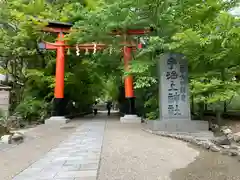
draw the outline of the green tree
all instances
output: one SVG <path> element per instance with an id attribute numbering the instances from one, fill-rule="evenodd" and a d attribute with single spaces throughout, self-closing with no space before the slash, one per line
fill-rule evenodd
<path id="1" fill-rule="evenodd" d="M 12 111 L 20 114 L 24 119 L 31 120 L 37 119 L 43 117 L 44 119 L 51 110 L 55 81 L 55 69 L 56 53 L 53 51 L 40 51 L 38 48 L 38 43 L 43 40 L 51 42 L 55 41 L 57 35 L 42 32 L 41 28 L 47 24 L 44 20 L 53 20 L 66 22 L 75 20 L 73 14 L 78 12 L 86 7 L 77 1 L 58 1 L 36 0 L 32 1 L 18 0 L 11 0 L 9 1 L 1 1 L 2 10 L 0 14 L 0 20 L 1 24 L 0 31 L 0 49 L 2 68 L 2 72 L 10 74 L 13 78 L 13 84 L 9 84 L 13 87 L 13 94 Z M 100 75 L 105 71 L 100 69 L 102 65 L 97 63 L 99 56 L 104 56 L 101 54 L 97 55 L 84 55 L 84 52 L 77 58 L 75 51 L 71 50 L 69 55 L 66 55 L 65 74 L 65 98 L 76 102 L 77 111 L 86 111 L 89 106 L 101 92 L 102 84 Z"/>
<path id="2" fill-rule="evenodd" d="M 131 64 L 131 72 L 135 78 L 135 87 L 137 96 L 143 98 L 137 100 L 138 108 L 149 118 L 154 119 L 158 116 L 158 77 L 157 68 L 158 64 L 157 54 L 170 51 L 182 53 L 186 56 L 189 64 L 190 80 L 192 93 L 195 102 L 208 104 L 224 102 L 239 94 L 239 79 L 232 79 L 239 74 L 238 67 L 240 34 L 239 29 L 239 18 L 233 16 L 227 12 L 236 5 L 237 1 L 213 0 L 206 0 L 178 1 L 154 0 L 150 2 L 146 0 L 139 1 L 131 0 L 100 0 L 96 1 L 88 0 L 83 1 L 71 0 L 36 0 L 32 1 L 18 0 L 0 1 L 1 10 L 0 15 L 0 48 L 2 72 L 12 75 L 13 79 L 13 91 L 15 95 L 13 109 L 21 109 L 22 104 L 31 104 L 32 100 L 47 103 L 45 113 L 50 106 L 53 96 L 55 65 L 55 52 L 38 50 L 37 43 L 43 40 L 53 42 L 57 39 L 55 35 L 39 31 L 45 24 L 42 19 L 74 23 L 74 30 L 66 38 L 70 44 L 75 44 L 88 42 L 104 43 L 110 46 L 104 51 L 88 55 L 83 52 L 78 57 L 73 49 L 66 58 L 65 93 L 66 98 L 76 102 L 79 110 L 83 110 L 97 98 L 104 93 L 115 98 L 118 91 L 115 85 L 123 83 L 122 79 L 127 73 L 123 71 L 122 54 L 122 42 L 126 40 L 136 41 L 137 37 L 114 36 L 109 34 L 114 29 L 125 31 L 132 28 L 154 28 L 154 32 L 144 37 L 147 43 L 147 48 L 133 52 L 133 60 Z M 24 113 L 29 109 L 25 108 Z"/>
<path id="3" fill-rule="evenodd" d="M 111 44 L 114 48 L 119 49 L 120 42 L 123 41 L 123 37 L 115 37 L 109 36 L 109 32 L 115 29 L 119 29 L 123 30 L 140 27 L 143 28 L 151 26 L 156 30 L 151 36 L 148 42 L 148 47 L 142 51 L 138 51 L 132 64 L 131 71 L 135 76 L 135 88 L 142 92 L 148 87 L 152 87 L 153 94 L 152 99 L 157 99 L 157 77 L 156 68 L 158 59 L 155 57 L 158 53 L 170 51 L 178 52 L 184 54 L 188 60 L 189 64 L 191 88 L 197 102 L 212 103 L 221 102 L 231 99 L 232 96 L 236 95 L 239 85 L 237 81 L 232 81 L 233 76 L 237 73 L 235 67 L 238 67 L 239 53 L 236 52 L 239 50 L 239 19 L 229 14 L 228 11 L 235 6 L 237 1 L 209 0 L 203 2 L 199 0 L 189 1 L 170 1 L 156 0 L 150 3 L 147 1 L 119 0 L 121 1 L 105 1 L 97 9 L 90 12 L 76 21 L 75 27 L 83 30 L 83 31 L 72 34 L 71 38 L 76 41 L 96 41 Z M 146 106 L 150 106 L 157 103 L 146 101 Z M 130 40 L 136 37 L 128 37 Z M 155 107 L 153 112 L 157 111 Z"/>

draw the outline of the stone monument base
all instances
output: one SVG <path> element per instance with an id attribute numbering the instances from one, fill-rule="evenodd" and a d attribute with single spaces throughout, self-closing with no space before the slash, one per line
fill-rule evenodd
<path id="1" fill-rule="evenodd" d="M 123 123 L 141 123 L 141 117 L 139 117 L 136 115 L 125 115 L 125 116 L 120 118 L 120 122 Z"/>
<path id="2" fill-rule="evenodd" d="M 50 118 L 45 120 L 45 124 L 65 124 L 69 122 L 71 120 L 63 116 L 53 116 L 51 117 Z"/>
<path id="3" fill-rule="evenodd" d="M 209 126 L 207 121 L 191 120 L 148 120 L 147 123 L 147 128 L 148 128 L 154 131 L 159 131 L 176 132 L 193 132 L 208 131 Z"/>

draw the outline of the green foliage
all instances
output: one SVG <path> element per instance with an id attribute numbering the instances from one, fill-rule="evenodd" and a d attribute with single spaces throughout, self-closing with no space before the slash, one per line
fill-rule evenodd
<path id="1" fill-rule="evenodd" d="M 53 51 L 40 51 L 36 45 L 43 40 L 45 41 L 54 42 L 57 35 L 42 32 L 41 29 L 46 23 L 38 20 L 54 20 L 66 22 L 70 21 L 74 21 L 75 16 L 80 9 L 86 11 L 85 6 L 77 1 L 58 1 L 36 0 L 32 1 L 18 0 L 11 0 L 9 1 L 1 1 L 0 5 L 2 9 L 0 15 L 0 59 L 5 73 L 10 74 L 13 78 L 13 82 L 9 84 L 13 87 L 13 91 L 16 96 L 12 105 L 15 112 L 21 115 L 24 119 L 29 121 L 41 119 L 47 115 L 51 110 L 51 106 L 55 84 L 55 65 L 56 53 Z M 66 56 L 65 71 L 65 99 L 75 101 L 79 111 L 86 109 L 101 93 L 103 85 L 101 76 L 108 76 L 114 69 L 117 65 L 112 66 L 98 62 L 100 57 L 104 56 L 104 54 L 96 54 L 96 56 L 87 56 L 82 54 L 76 58 L 75 52 Z M 90 3 L 86 3 L 87 7 L 90 6 Z M 18 84 L 22 84 L 20 87 Z"/>
<path id="2" fill-rule="evenodd" d="M 119 82 L 117 78 L 115 77 L 110 77 L 112 78 L 108 78 L 104 83 L 103 81 L 103 99 L 107 101 L 108 100 L 110 100 L 117 101 L 119 94 Z"/>
<path id="3" fill-rule="evenodd" d="M 240 34 L 238 25 L 239 19 L 225 12 L 220 12 L 214 16 L 216 18 L 206 22 L 202 25 L 200 25 L 196 28 L 189 28 L 180 33 L 176 33 L 172 38 L 173 42 L 169 44 L 169 48 L 172 50 L 183 53 L 188 59 L 190 66 L 192 94 L 196 103 L 203 102 L 207 104 L 213 103 L 220 104 L 217 102 L 223 102 L 230 99 L 234 96 L 238 96 L 238 92 L 240 85 L 238 81 L 232 81 L 237 72 L 236 69 L 239 65 L 238 60 L 240 57 L 238 52 L 240 48 L 239 44 L 240 42 Z"/>
<path id="4" fill-rule="evenodd" d="M 38 118 L 40 118 L 40 120 L 43 120 L 41 119 L 46 117 L 46 115 L 44 113 L 46 112 L 48 105 L 48 104 L 41 100 L 38 100 L 35 98 L 28 97 L 18 105 L 15 110 L 15 113 L 24 119 L 30 121 L 28 122 L 39 120 Z"/>
<path id="5" fill-rule="evenodd" d="M 153 96 L 144 103 L 144 106 L 146 110 L 146 115 L 147 119 L 152 120 L 156 120 L 159 116 L 159 112 L 158 107 L 159 103 L 159 99 Z"/>
<path id="6" fill-rule="evenodd" d="M 143 1 L 127 0 L 100 0 L 96 1 L 90 0 L 81 1 L 73 0 L 56 0 L 52 1 L 44 0 L 27 1 L 23 0 L 9 0 L 0 2 L 1 11 L 0 16 L 0 62 L 4 73 L 12 74 L 13 80 L 13 90 L 17 96 L 15 101 L 16 111 L 21 113 L 23 117 L 31 120 L 42 116 L 40 112 L 48 112 L 46 106 L 39 107 L 40 103 L 49 105 L 53 98 L 55 66 L 55 52 L 41 51 L 37 48 L 37 43 L 43 40 L 52 42 L 56 39 L 55 35 L 39 31 L 46 23 L 38 21 L 40 19 L 73 22 L 75 31 L 71 32 L 66 38 L 70 44 L 90 42 L 100 42 L 109 45 L 107 49 L 102 52 L 86 55 L 82 51 L 80 56 L 76 56 L 74 50 L 69 50 L 70 54 L 66 55 L 65 74 L 65 98 L 75 101 L 80 110 L 92 103 L 98 97 L 103 95 L 116 99 L 118 93 L 118 87 L 125 75 L 131 73 L 135 79 L 134 83 L 136 94 L 145 100 L 138 100 L 142 110 L 147 117 L 151 119 L 158 118 L 158 62 L 157 53 L 172 51 L 184 54 L 189 62 L 189 68 L 191 91 L 197 103 L 205 103 L 212 104 L 226 101 L 237 95 L 239 91 L 239 80 L 232 80 L 239 72 L 239 57 L 240 41 L 239 18 L 235 17 L 228 13 L 228 10 L 235 6 L 238 1 L 212 0 L 172 1 L 161 0 Z M 116 29 L 124 31 L 134 28 L 147 28 L 151 26 L 156 30 L 148 35 L 146 48 L 133 53 L 133 59 L 130 72 L 123 72 L 122 53 L 122 42 L 126 40 L 131 41 L 136 41 L 136 36 L 130 36 L 126 37 L 109 35 L 111 31 Z"/>
<path id="7" fill-rule="evenodd" d="M 153 93 L 152 97 L 156 99 L 158 91 L 154 91 L 157 87 L 157 60 L 156 52 L 161 52 L 172 51 L 184 54 L 189 62 L 189 67 L 191 90 L 196 102 L 215 103 L 226 101 L 237 95 L 236 91 L 240 88 L 238 81 L 231 81 L 237 72 L 239 55 L 239 18 L 234 17 L 228 13 L 228 10 L 235 6 L 238 1 L 209 0 L 204 2 L 200 0 L 186 1 L 165 1 L 161 0 L 147 1 L 140 1 L 126 0 L 122 1 L 106 1 L 90 12 L 85 14 L 79 19 L 76 18 L 75 27 L 84 30 L 70 34 L 71 39 L 75 42 L 96 41 L 110 44 L 117 49 L 119 44 L 123 39 L 118 37 L 114 38 L 108 35 L 114 29 L 120 29 L 124 31 L 128 29 L 141 27 L 144 28 L 151 26 L 155 28 L 155 32 L 151 36 L 145 49 L 134 54 L 134 60 L 131 64 L 131 72 L 125 72 L 125 76 L 129 73 L 133 74 L 135 78 L 135 87 L 140 94 L 146 94 L 144 89 L 151 87 Z M 126 37 L 131 41 L 135 37 Z M 150 102 L 150 106 L 155 107 L 154 103 Z M 224 74 L 221 72 L 224 68 Z M 158 112 L 155 108 L 154 112 Z M 146 100 L 148 105 L 148 99 Z"/>

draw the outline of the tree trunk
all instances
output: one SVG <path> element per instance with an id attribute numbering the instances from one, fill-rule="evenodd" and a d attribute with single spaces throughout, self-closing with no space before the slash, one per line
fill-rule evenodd
<path id="1" fill-rule="evenodd" d="M 208 111 L 208 104 L 204 103 L 204 111 Z"/>
<path id="2" fill-rule="evenodd" d="M 224 101 L 224 113 L 228 112 L 227 111 L 227 103 L 228 102 Z"/>
<path id="3" fill-rule="evenodd" d="M 194 96 L 192 94 L 191 99 L 191 110 L 193 114 L 195 111 L 194 100 Z"/>
<path id="4" fill-rule="evenodd" d="M 225 68 L 223 68 L 223 70 L 221 72 L 221 78 L 224 83 L 225 83 Z M 227 111 L 227 103 L 228 102 L 224 101 L 224 113 L 228 112 Z"/>
<path id="5" fill-rule="evenodd" d="M 204 103 L 202 102 L 200 103 L 199 104 L 199 112 L 200 120 L 203 120 L 204 118 Z"/>
<path id="6" fill-rule="evenodd" d="M 217 125 L 221 126 L 222 124 L 222 114 L 220 110 L 216 110 L 216 117 Z"/>

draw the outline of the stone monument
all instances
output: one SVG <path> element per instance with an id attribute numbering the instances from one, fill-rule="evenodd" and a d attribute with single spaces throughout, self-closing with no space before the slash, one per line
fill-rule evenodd
<path id="1" fill-rule="evenodd" d="M 0 86 L 0 108 L 1 114 L 2 112 L 4 116 L 8 116 L 9 114 L 9 108 L 10 102 L 9 104 L 10 97 L 10 93 L 11 87 L 5 86 Z"/>
<path id="2" fill-rule="evenodd" d="M 191 120 L 190 106 L 189 99 L 188 74 L 188 65 L 186 60 L 183 55 L 175 53 L 166 53 L 158 56 L 159 62 L 159 107 L 159 120 L 149 121 L 151 129 L 155 130 L 159 130 L 175 132 L 181 131 L 185 132 L 189 132 L 204 131 L 208 130 L 208 123 L 204 121 L 199 121 Z"/>
<path id="3" fill-rule="evenodd" d="M 159 88 L 160 92 L 160 106 L 159 104 L 160 110 L 160 120 L 191 120 L 190 111 L 189 97 L 188 80 L 188 69 L 187 62 L 182 55 L 178 54 L 172 54 L 164 54 L 160 59 L 160 84 Z"/>

